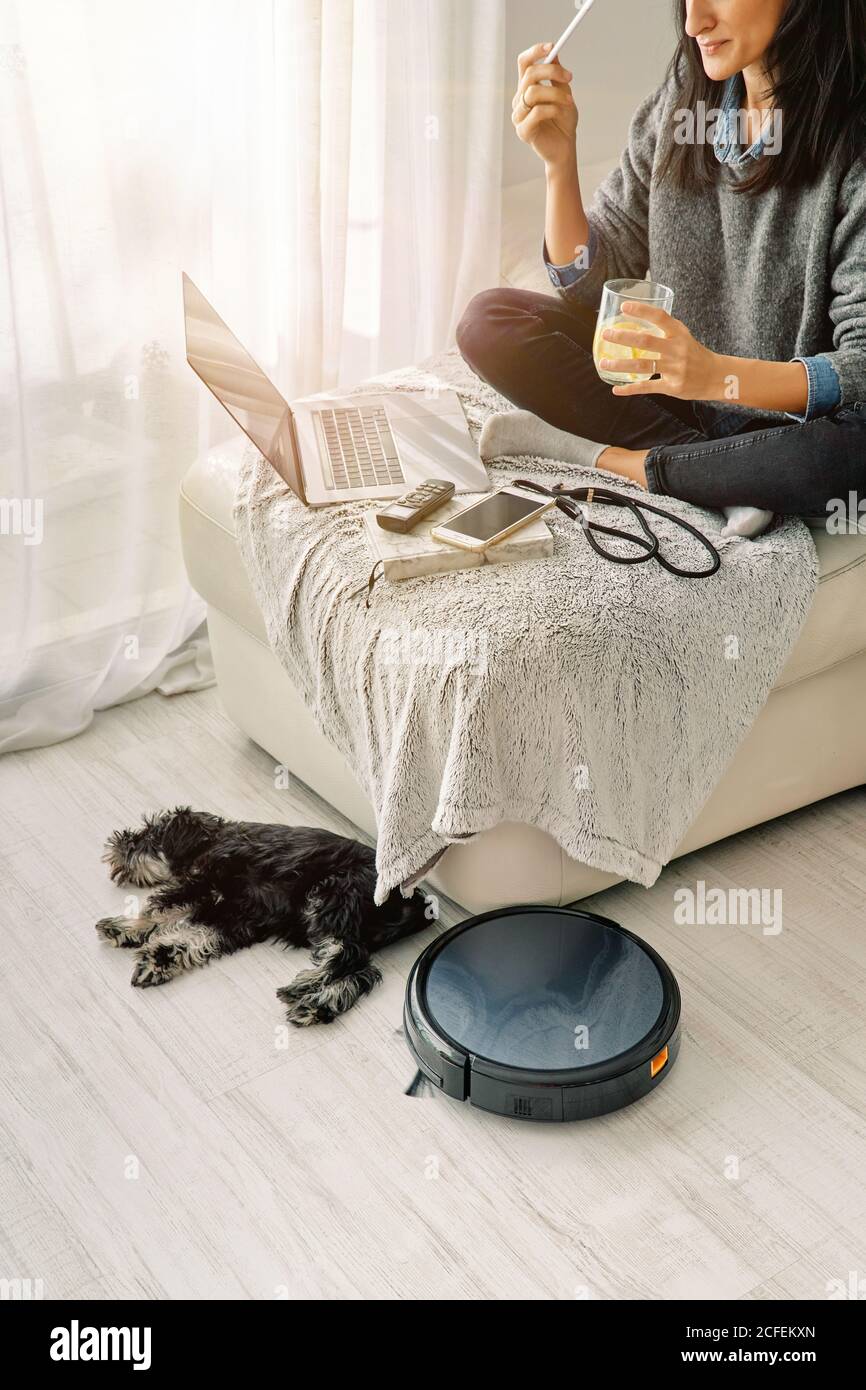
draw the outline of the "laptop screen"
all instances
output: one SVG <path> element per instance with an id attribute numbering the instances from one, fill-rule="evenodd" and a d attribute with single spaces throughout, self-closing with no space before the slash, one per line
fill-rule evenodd
<path id="1" fill-rule="evenodd" d="M 183 274 L 183 288 L 187 359 L 191 367 L 300 499 L 304 500 L 304 488 L 293 446 L 291 412 L 286 401 L 186 274 Z"/>

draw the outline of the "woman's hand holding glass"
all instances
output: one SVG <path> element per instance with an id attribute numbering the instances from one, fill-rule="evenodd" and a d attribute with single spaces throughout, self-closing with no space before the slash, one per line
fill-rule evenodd
<path id="1" fill-rule="evenodd" d="M 623 313 L 648 321 L 655 332 L 636 328 L 605 326 L 600 335 L 601 343 L 612 342 L 634 350 L 635 361 L 629 361 L 629 371 L 633 376 L 640 375 L 642 379 L 612 386 L 613 395 L 625 396 L 663 394 L 683 400 L 718 400 L 727 398 L 721 357 L 699 343 L 684 324 L 665 310 L 637 300 L 622 303 Z M 599 370 L 622 373 L 623 356 L 600 357 L 597 364 Z"/>

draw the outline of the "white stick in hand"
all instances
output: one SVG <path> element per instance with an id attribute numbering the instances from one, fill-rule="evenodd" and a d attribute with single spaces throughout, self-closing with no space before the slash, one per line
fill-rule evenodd
<path id="1" fill-rule="evenodd" d="M 560 38 L 553 47 L 551 51 L 543 60 L 546 64 L 554 62 L 567 41 L 594 4 L 595 0 L 584 0 L 578 11 Z M 549 79 L 543 79 L 541 85 L 553 85 Z"/>

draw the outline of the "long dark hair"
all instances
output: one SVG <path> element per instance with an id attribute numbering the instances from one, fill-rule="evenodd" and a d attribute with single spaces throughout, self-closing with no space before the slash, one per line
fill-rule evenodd
<path id="1" fill-rule="evenodd" d="M 866 153 L 866 0 L 790 0 L 763 62 L 769 75 L 766 96 L 782 115 L 782 139 L 779 153 L 755 161 L 755 171 L 731 184 L 738 192 L 757 193 L 775 186 L 798 187 L 809 185 L 836 160 L 844 170 Z M 695 40 L 686 35 L 686 0 L 673 0 L 679 42 L 667 71 L 678 85 L 680 108 L 695 111 L 700 100 L 708 112 L 720 106 L 724 84 L 707 78 Z M 670 175 L 679 186 L 697 188 L 717 181 L 720 168 L 711 143 L 678 143 L 671 141 L 661 163 L 660 176 Z"/>

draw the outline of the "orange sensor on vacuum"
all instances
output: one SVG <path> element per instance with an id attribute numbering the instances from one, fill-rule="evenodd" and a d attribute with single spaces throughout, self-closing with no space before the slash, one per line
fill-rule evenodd
<path id="1" fill-rule="evenodd" d="M 650 1061 L 650 1074 L 651 1078 L 655 1077 L 662 1069 L 668 1061 L 668 1047 L 667 1045 Z"/>

